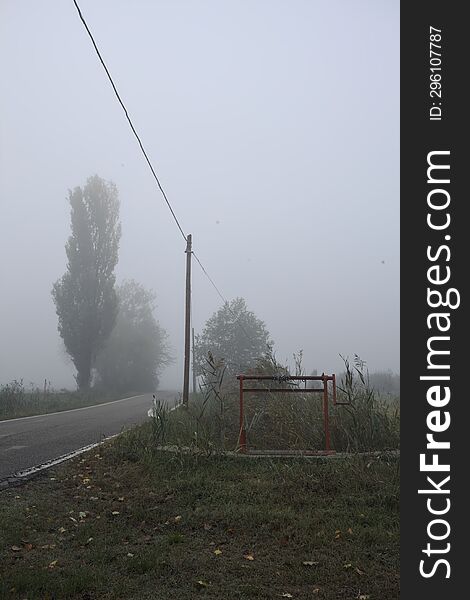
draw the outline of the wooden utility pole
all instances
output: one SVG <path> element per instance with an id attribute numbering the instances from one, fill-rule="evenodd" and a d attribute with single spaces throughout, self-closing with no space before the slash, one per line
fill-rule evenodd
<path id="1" fill-rule="evenodd" d="M 194 328 L 192 328 L 192 374 L 193 384 L 192 390 L 193 394 L 197 392 L 196 385 L 196 380 L 195 359 L 195 347 Z"/>
<path id="2" fill-rule="evenodd" d="M 192 237 L 190 233 L 187 236 L 186 259 L 186 296 L 185 319 L 185 348 L 184 371 L 183 394 L 183 405 L 187 407 L 189 399 L 189 382 L 190 360 L 190 329 L 191 285 L 191 265 L 192 243 Z"/>

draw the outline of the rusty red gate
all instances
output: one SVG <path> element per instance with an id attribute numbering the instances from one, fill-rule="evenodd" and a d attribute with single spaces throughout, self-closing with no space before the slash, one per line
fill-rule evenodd
<path id="1" fill-rule="evenodd" d="M 240 396 L 239 405 L 240 419 L 239 442 L 239 448 L 242 453 L 249 453 L 244 416 L 244 395 L 246 392 L 283 393 L 318 393 L 323 395 L 323 415 L 325 446 L 324 450 L 304 450 L 303 454 L 318 455 L 333 454 L 335 451 L 331 449 L 329 423 L 329 397 L 328 382 L 332 381 L 332 399 L 334 405 L 344 404 L 337 401 L 336 390 L 336 378 L 335 374 L 329 375 L 322 374 L 321 376 L 292 376 L 288 375 L 276 376 L 267 376 L 245 375 L 242 374 L 237 376 L 239 383 Z M 295 387 L 297 388 L 247 387 L 244 386 L 245 381 L 277 381 L 279 384 L 299 381 L 303 381 L 305 384 L 303 388 Z M 323 386 L 319 388 L 307 388 L 307 381 L 318 381 L 322 382 Z"/>

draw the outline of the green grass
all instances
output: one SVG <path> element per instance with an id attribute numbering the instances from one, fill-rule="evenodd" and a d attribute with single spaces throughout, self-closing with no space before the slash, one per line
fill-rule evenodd
<path id="1" fill-rule="evenodd" d="M 27 391 L 22 381 L 15 381 L 0 386 L 0 420 L 43 414 L 90 406 L 125 397 L 125 395 L 111 394 L 98 390 L 92 390 L 85 392 L 63 390 L 59 391 L 48 389 L 42 390 L 32 387 Z M 129 392 L 128 396 L 133 395 Z"/>
<path id="2" fill-rule="evenodd" d="M 354 599 L 393 600 L 399 597 L 399 465 L 395 459 L 265 459 L 158 452 L 150 442 L 153 427 L 149 422 L 107 444 L 99 453 L 95 450 L 20 487 L 0 493 L 0 598 L 155 599 L 191 600 L 195 598 L 231 599 L 318 598 L 332 600 Z"/>

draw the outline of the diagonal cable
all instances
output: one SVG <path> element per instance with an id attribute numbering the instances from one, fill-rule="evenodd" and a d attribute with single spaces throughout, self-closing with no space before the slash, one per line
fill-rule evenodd
<path id="1" fill-rule="evenodd" d="M 104 69 L 119 103 L 123 110 L 130 127 L 140 147 L 142 153 L 161 192 L 177 226 L 181 233 L 186 242 L 187 238 L 178 220 L 174 211 L 162 186 L 140 138 L 133 124 L 126 107 L 120 96 L 115 84 L 99 50 L 92 34 L 84 18 L 80 8 L 76 0 L 73 1 L 81 21 L 90 38 L 96 53 Z"/>

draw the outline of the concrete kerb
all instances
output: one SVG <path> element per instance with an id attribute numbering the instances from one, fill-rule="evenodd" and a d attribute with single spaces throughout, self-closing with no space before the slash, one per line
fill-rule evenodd
<path id="1" fill-rule="evenodd" d="M 265 451 L 258 452 L 254 451 L 244 453 L 237 451 L 208 450 L 201 448 L 172 445 L 162 445 L 155 448 L 159 451 L 184 454 L 231 457 L 251 459 L 276 458 L 299 458 L 313 460 L 320 460 L 351 459 L 356 457 L 360 457 L 381 460 L 400 458 L 400 450 L 365 452 L 340 452 L 329 454 L 310 454 L 300 451 L 296 452 L 279 450 Z"/>

